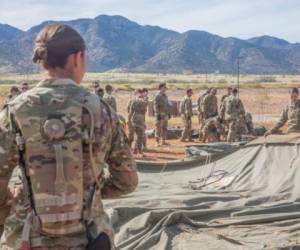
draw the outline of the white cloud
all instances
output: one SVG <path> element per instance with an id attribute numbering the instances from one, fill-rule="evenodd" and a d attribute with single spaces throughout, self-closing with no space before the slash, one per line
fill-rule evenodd
<path id="1" fill-rule="evenodd" d="M 56 0 L 49 1 L 43 0 L 17 0 L 13 1 L 9 0 L 0 0 L 0 22 L 9 24 L 23 29 L 27 29 L 46 20 L 67 20 L 81 18 L 92 18 L 100 14 L 118 15 L 122 15 L 132 20 L 142 24 L 157 25 L 183 32 L 192 29 L 205 30 L 209 32 L 225 36 L 233 36 L 243 38 L 247 38 L 267 34 L 277 36 L 294 42 L 296 41 L 300 42 L 300 29 L 298 25 L 300 18 L 300 0 L 269 0 L 267 1 L 257 0 L 248 1 L 242 0 L 160 0 L 64 0 L 66 1 Z"/>

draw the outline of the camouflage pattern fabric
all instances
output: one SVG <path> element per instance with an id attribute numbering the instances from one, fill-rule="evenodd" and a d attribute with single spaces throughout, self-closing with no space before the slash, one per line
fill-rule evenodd
<path id="1" fill-rule="evenodd" d="M 183 100 L 181 101 L 180 108 L 182 118 L 184 127 L 183 132 L 181 137 L 181 141 L 182 140 L 188 139 L 191 140 L 191 136 L 192 118 L 193 113 L 192 106 L 192 101 L 190 97 L 186 96 L 185 96 Z"/>
<path id="2" fill-rule="evenodd" d="M 128 101 L 127 108 L 128 116 L 127 123 L 128 133 L 129 145 L 131 146 L 134 140 L 134 132 L 130 117 L 130 110 L 133 100 L 137 97 L 133 97 Z"/>
<path id="3" fill-rule="evenodd" d="M 147 104 L 144 100 L 143 98 L 134 98 L 132 102 L 130 107 L 129 118 L 133 128 L 134 132 L 136 135 L 136 139 L 134 149 L 140 153 L 142 153 L 143 141 L 144 136 L 145 132 L 144 133 L 145 125 L 145 116 L 147 108 Z"/>
<path id="4" fill-rule="evenodd" d="M 203 107 L 203 102 L 204 98 L 209 94 L 206 92 L 201 94 L 200 94 L 197 100 L 198 117 L 199 127 L 199 138 L 201 141 L 203 136 L 202 132 L 204 124 Z"/>
<path id="5" fill-rule="evenodd" d="M 10 93 L 5 101 L 5 105 L 6 104 L 14 100 L 18 95 L 19 94 L 15 95 L 12 95 Z"/>
<path id="6" fill-rule="evenodd" d="M 233 95 L 232 95 L 227 98 L 226 97 L 225 110 L 225 120 L 228 126 L 228 130 L 227 141 L 229 142 L 233 142 L 239 140 L 240 140 L 242 132 L 240 129 L 241 119 L 245 119 L 245 110 L 242 101 L 237 97 Z"/>
<path id="7" fill-rule="evenodd" d="M 202 93 L 201 96 L 200 94 L 197 100 L 197 107 L 199 118 L 199 124 L 201 124 L 203 119 L 203 101 L 206 95 L 208 95 L 208 93 L 204 92 L 206 93 Z"/>
<path id="8" fill-rule="evenodd" d="M 226 98 L 230 96 L 231 95 L 225 94 L 227 95 L 223 95 L 221 98 L 220 112 L 220 116 L 223 120 L 225 118 L 225 114 L 226 102 Z"/>
<path id="9" fill-rule="evenodd" d="M 220 141 L 220 135 L 223 135 L 224 137 L 224 130 L 221 123 L 220 118 L 216 116 L 217 117 L 212 117 L 207 119 L 204 124 L 202 134 L 203 132 L 203 142 L 205 142 L 208 140 L 209 142 L 213 142 Z"/>
<path id="10" fill-rule="evenodd" d="M 232 118 L 232 120 L 228 120 L 228 127 L 227 142 L 232 142 L 239 141 L 241 138 L 242 133 L 240 125 L 240 121 L 237 119 L 233 120 Z"/>
<path id="11" fill-rule="evenodd" d="M 146 149 L 147 147 L 147 137 L 145 132 L 147 128 L 146 123 L 144 127 L 143 142 L 143 149 Z M 144 99 L 147 110 L 148 109 L 149 101 L 149 97 L 147 96 L 145 96 Z"/>
<path id="12" fill-rule="evenodd" d="M 240 128 L 238 129 L 240 129 L 240 133 L 243 135 L 250 134 L 250 135 L 254 135 L 254 127 L 253 123 L 252 116 L 250 113 L 246 113 L 245 116 L 246 117 L 241 117 L 240 122 L 240 126 L 239 124 Z"/>
<path id="13" fill-rule="evenodd" d="M 90 156 L 87 143 L 82 144 L 83 149 L 82 156 L 83 168 L 82 185 L 85 204 L 83 211 L 85 226 L 84 230 L 69 236 L 51 237 L 41 233 L 32 226 L 29 232 L 29 238 L 32 249 L 86 249 L 87 244 L 98 236 L 102 232 L 107 233 L 113 244 L 113 231 L 109 223 L 108 218 L 103 209 L 102 199 L 115 197 L 132 192 L 135 188 L 138 180 L 134 161 L 125 135 L 120 125 L 117 115 L 103 102 L 98 102 L 98 106 L 91 106 L 95 118 L 94 123 L 94 132 L 93 151 Z M 50 100 L 59 105 L 59 101 L 62 95 L 69 95 L 79 103 L 86 103 L 100 98 L 80 88 L 74 81 L 67 79 L 49 79 L 41 82 L 34 88 L 21 95 L 10 103 L 6 107 L 0 114 L 0 175 L 1 179 L 0 186 L 0 211 L 2 220 L 0 224 L 4 226 L 4 231 L 1 238 L 0 249 L 5 250 L 21 249 L 21 236 L 27 216 L 32 212 L 31 203 L 27 196 L 27 187 L 14 182 L 9 190 L 19 190 L 10 195 L 7 188 L 10 177 L 15 167 L 20 163 L 19 150 L 16 141 L 16 128 L 19 123 L 14 119 L 22 116 L 16 116 L 18 109 L 29 106 L 36 107 Z M 35 156 L 27 157 L 28 143 L 34 144 L 35 137 L 25 140 L 25 151 L 21 154 L 26 163 L 25 168 L 29 175 L 29 179 L 34 179 L 36 171 L 41 169 L 48 164 L 55 164 L 55 160 L 45 158 L 49 152 L 41 152 Z M 43 125 L 41 117 L 45 113 L 37 108 L 36 112 L 32 108 L 32 116 L 26 117 L 22 123 L 21 132 L 30 135 L 32 129 L 33 136 L 36 132 L 36 128 Z M 57 113 L 52 115 L 59 118 L 66 126 L 73 126 L 73 122 L 69 123 L 76 115 L 72 113 L 73 106 L 66 106 Z M 82 117 L 82 129 L 92 127 L 90 117 L 83 110 Z M 49 190 L 53 190 L 53 179 L 48 176 L 40 180 L 49 186 Z M 95 188 L 95 178 L 99 178 L 101 185 L 101 190 Z M 9 216 L 3 216 L 8 205 L 11 207 Z M 103 170 L 106 165 L 110 174 L 104 177 Z M 91 162 L 92 158 L 97 167 L 94 174 Z M 71 139 L 76 144 L 79 138 L 76 136 Z M 39 186 L 36 179 L 36 186 L 31 188 L 38 190 Z M 66 174 L 67 181 L 71 175 Z M 80 188 L 77 183 L 75 188 Z M 52 105 L 48 105 L 49 111 Z M 32 168 L 34 162 L 36 168 Z M 24 177 L 22 183 L 24 184 Z"/>
<path id="14" fill-rule="evenodd" d="M 103 96 L 103 100 L 116 112 L 117 112 L 117 105 L 116 98 L 112 95 L 106 94 Z"/>
<path id="15" fill-rule="evenodd" d="M 230 96 L 231 95 L 226 94 L 222 96 L 221 99 L 221 105 L 225 100 L 226 98 Z"/>
<path id="16" fill-rule="evenodd" d="M 290 133 L 295 132 L 299 132 L 300 130 L 300 100 L 296 101 L 298 102 L 289 105 L 282 111 L 281 116 L 279 120 L 271 130 L 271 133 L 275 133 L 282 127 L 287 123 L 287 132 Z"/>
<path id="17" fill-rule="evenodd" d="M 209 94 L 205 96 L 203 102 L 203 118 L 205 119 L 209 119 L 207 118 L 213 117 L 217 115 L 218 115 L 218 111 L 217 98 L 215 95 Z"/>
<path id="18" fill-rule="evenodd" d="M 154 107 L 156 122 L 156 138 L 158 142 L 160 139 L 165 140 L 167 135 L 168 121 L 170 113 L 170 107 L 168 102 L 168 98 L 166 94 L 159 93 L 156 94 L 154 101 Z"/>

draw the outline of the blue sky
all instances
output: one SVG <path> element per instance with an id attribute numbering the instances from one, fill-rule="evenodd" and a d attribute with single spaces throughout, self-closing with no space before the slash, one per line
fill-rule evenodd
<path id="1" fill-rule="evenodd" d="M 182 32 L 193 29 L 203 30 L 223 36 L 232 36 L 242 38 L 248 38 L 263 35 L 270 35 L 282 38 L 292 42 L 300 42 L 300 0 L 186 0 L 22 0 L 0 0 L 0 23 L 6 23 L 25 30 L 46 20 L 68 20 L 80 18 L 93 18 L 101 14 L 116 15 L 121 15 L 141 24 L 159 25 L 160 26 Z"/>

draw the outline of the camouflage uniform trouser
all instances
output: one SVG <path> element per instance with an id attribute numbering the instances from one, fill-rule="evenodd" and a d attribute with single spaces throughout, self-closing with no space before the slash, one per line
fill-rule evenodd
<path id="1" fill-rule="evenodd" d="M 233 119 L 231 120 L 227 120 L 228 128 L 227 142 L 236 142 L 234 141 L 241 139 L 239 138 L 240 136 L 239 125 L 240 125 L 238 120 L 237 119 Z"/>
<path id="2" fill-rule="evenodd" d="M 181 138 L 182 140 L 189 139 L 190 141 L 191 137 L 191 132 L 192 122 L 191 118 L 188 118 L 184 116 L 182 117 L 183 121 L 184 127 Z"/>
<path id="3" fill-rule="evenodd" d="M 219 137 L 218 132 L 219 134 L 222 130 L 222 127 L 220 123 L 213 118 L 209 118 L 203 122 L 202 135 L 203 133 L 203 141 L 204 143 L 207 139 L 210 142 L 214 142 L 219 141 L 220 138 Z"/>
<path id="4" fill-rule="evenodd" d="M 144 128 L 143 141 L 143 148 L 147 148 L 147 142 L 146 129 L 146 125 Z"/>
<path id="5" fill-rule="evenodd" d="M 203 114 L 201 113 L 202 114 L 198 114 L 199 128 L 199 139 L 202 139 L 203 135 L 203 131 L 204 123 Z"/>
<path id="6" fill-rule="evenodd" d="M 128 129 L 128 135 L 129 145 L 131 145 L 134 140 L 134 131 L 133 126 L 131 121 L 128 121 L 127 125 Z"/>
<path id="7" fill-rule="evenodd" d="M 135 145 L 134 146 L 134 151 L 135 149 L 138 153 L 142 153 L 143 149 L 144 135 L 145 134 L 144 130 L 145 130 L 143 125 L 143 127 L 139 126 L 133 126 L 133 130 L 136 135 Z"/>
<path id="8" fill-rule="evenodd" d="M 166 115 L 161 115 L 158 120 L 156 117 L 156 127 L 155 136 L 157 141 L 161 140 L 159 139 L 165 140 L 167 137 L 168 121 L 168 116 Z"/>

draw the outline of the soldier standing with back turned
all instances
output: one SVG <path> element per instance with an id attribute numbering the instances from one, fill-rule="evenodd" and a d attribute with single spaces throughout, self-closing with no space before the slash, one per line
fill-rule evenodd
<path id="1" fill-rule="evenodd" d="M 241 138 L 240 124 L 241 120 L 245 118 L 245 111 L 244 106 L 242 102 L 238 97 L 238 89 L 234 88 L 232 92 L 232 95 L 226 98 L 225 107 L 225 121 L 228 125 L 228 131 L 227 140 L 228 142 L 232 142 L 239 141 Z"/>
<path id="2" fill-rule="evenodd" d="M 59 24 L 53 24 L 44 28 L 37 36 L 33 56 L 33 61 L 41 65 L 47 72 L 47 77 L 35 87 L 20 95 L 7 105 L 0 115 L 0 219 L 0 224 L 4 224 L 4 230 L 0 244 L 0 250 L 75 250 L 114 249 L 113 232 L 103 208 L 102 199 L 115 197 L 132 192 L 136 188 L 138 179 L 133 158 L 126 138 L 120 126 L 118 116 L 97 96 L 87 91 L 79 86 L 86 70 L 86 50 L 84 41 L 78 32 L 68 26 Z M 12 197 L 8 195 L 7 187 L 12 171 L 19 164 L 22 174 L 23 189 Z M 109 174 L 104 177 L 104 169 L 107 165 Z M 8 204 L 13 204 L 11 209 Z M 6 214 L 10 208 L 10 214 Z"/>
<path id="3" fill-rule="evenodd" d="M 228 87 L 227 90 L 227 94 L 223 95 L 221 98 L 220 113 L 221 120 L 222 119 L 224 119 L 225 113 L 225 109 L 226 103 L 225 105 L 226 99 L 227 97 L 231 96 L 232 92 L 232 87 Z"/>
<path id="4" fill-rule="evenodd" d="M 204 122 L 205 124 L 205 120 L 206 120 L 209 118 L 214 117 L 218 115 L 218 106 L 216 94 L 217 94 L 217 90 L 214 88 L 212 89 L 211 89 L 210 93 L 204 97 L 203 104 L 203 116 Z"/>
<path id="5" fill-rule="evenodd" d="M 203 137 L 202 131 L 203 129 L 204 124 L 203 109 L 203 101 L 205 97 L 205 96 L 209 94 L 212 88 L 209 88 L 208 90 L 201 94 L 199 96 L 197 100 L 198 117 L 199 125 L 199 140 L 201 141 Z"/>

